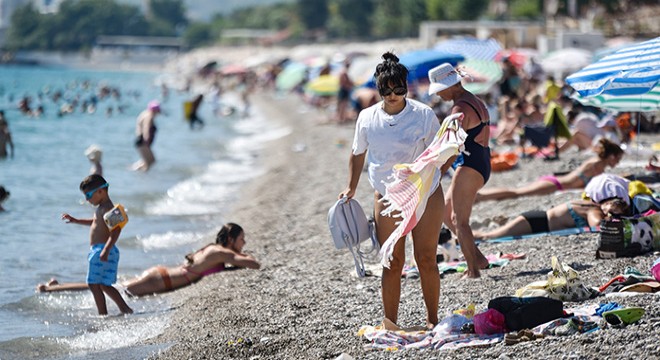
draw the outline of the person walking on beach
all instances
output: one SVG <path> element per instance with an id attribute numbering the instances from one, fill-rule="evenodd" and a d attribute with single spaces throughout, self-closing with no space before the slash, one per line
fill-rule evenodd
<path id="1" fill-rule="evenodd" d="M 0 109 L 0 159 L 6 158 L 8 154 L 13 158 L 14 154 L 14 146 L 8 124 L 5 118 L 4 111 Z"/>
<path id="2" fill-rule="evenodd" d="M 480 277 L 480 270 L 488 266 L 488 261 L 475 244 L 469 221 L 477 192 L 489 179 L 491 170 L 490 163 L 490 151 L 488 144 L 490 134 L 488 110 L 482 100 L 463 88 L 461 81 L 462 75 L 447 62 L 429 70 L 429 95 L 437 94 L 443 101 L 452 101 L 451 114 L 460 113 L 465 114 L 461 125 L 467 134 L 464 145 L 465 153 L 459 154 L 453 165 L 455 169 L 445 202 L 446 211 L 444 221 L 447 226 L 457 237 L 468 266 L 466 276 L 472 278 Z"/>
<path id="3" fill-rule="evenodd" d="M 384 61 L 377 66 L 374 74 L 381 101 L 361 111 L 358 116 L 352 149 L 349 161 L 348 186 L 339 194 L 339 198 L 354 198 L 365 160 L 367 160 L 369 181 L 374 189 L 374 210 L 377 238 L 382 245 L 397 226 L 397 219 L 380 213 L 387 207 L 381 200 L 387 191 L 383 183 L 392 173 L 392 167 L 398 163 L 410 163 L 429 146 L 440 128 L 440 124 L 432 109 L 426 105 L 415 100 L 405 98 L 408 91 L 407 80 L 408 70 L 393 53 L 387 52 L 382 57 Z M 436 260 L 437 244 L 443 215 L 444 197 L 440 184 L 440 171 L 434 177 L 424 214 L 412 231 L 414 258 L 420 273 L 422 291 L 427 312 L 426 325 L 431 329 L 438 321 L 438 309 L 440 281 Z M 399 241 L 394 249 L 390 268 L 383 268 L 382 283 L 382 300 L 385 318 L 396 323 L 401 289 L 401 275 L 405 260 L 405 241 Z"/>
<path id="4" fill-rule="evenodd" d="M 157 129 L 155 125 L 155 117 L 161 112 L 160 103 L 153 99 L 148 105 L 146 110 L 142 111 L 137 118 L 136 127 L 136 139 L 135 144 L 141 157 L 141 159 L 133 165 L 133 170 L 148 171 L 155 162 L 155 158 L 151 149 Z"/>
<path id="5" fill-rule="evenodd" d="M 349 108 L 350 96 L 354 85 L 348 74 L 348 70 L 350 66 L 350 60 L 345 60 L 341 73 L 339 75 L 339 90 L 337 96 L 337 122 L 340 124 L 350 120 L 348 113 Z"/>
<path id="6" fill-rule="evenodd" d="M 231 266 L 235 268 L 242 268 L 259 269 L 261 265 L 253 256 L 242 252 L 245 244 L 245 233 L 242 227 L 234 223 L 226 223 L 217 234 L 215 243 L 207 245 L 193 253 L 186 255 L 184 264 L 172 267 L 157 265 L 146 270 L 138 277 L 122 284 L 128 294 L 137 297 L 176 290 L 190 285 L 208 275 L 226 270 Z M 52 279 L 47 283 L 38 285 L 37 290 L 41 292 L 48 292 L 82 290 L 86 289 L 86 283 L 59 283 L 56 279 Z"/>
<path id="7" fill-rule="evenodd" d="M 97 207 L 93 217 L 89 219 L 78 219 L 64 212 L 61 217 L 66 223 L 71 223 L 90 226 L 90 250 L 88 256 L 89 267 L 86 282 L 93 295 L 99 315 L 108 315 L 104 293 L 106 294 L 115 302 L 122 314 L 129 314 L 133 312 L 116 289 L 112 286 L 116 281 L 118 264 L 120 255 L 119 251 L 115 245 L 121 232 L 121 225 L 110 229 L 104 221 L 104 215 L 113 210 L 114 206 L 108 194 L 109 185 L 101 175 L 89 175 L 80 183 L 80 189 L 89 203 Z"/>

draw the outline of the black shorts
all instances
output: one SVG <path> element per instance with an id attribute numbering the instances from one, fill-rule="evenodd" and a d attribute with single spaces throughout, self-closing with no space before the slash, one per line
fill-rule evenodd
<path id="1" fill-rule="evenodd" d="M 542 233 L 549 232 L 549 224 L 546 211 L 533 210 L 532 211 L 528 211 L 521 214 L 529 224 L 533 233 Z"/>

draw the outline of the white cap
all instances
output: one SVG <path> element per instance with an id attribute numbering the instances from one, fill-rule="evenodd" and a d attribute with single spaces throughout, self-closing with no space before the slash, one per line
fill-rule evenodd
<path id="1" fill-rule="evenodd" d="M 94 144 L 90 146 L 85 150 L 85 154 L 89 160 L 94 161 L 100 161 L 101 159 L 102 151 L 100 147 Z"/>
<path id="2" fill-rule="evenodd" d="M 626 204 L 630 205 L 630 201 L 628 189 L 629 180 L 613 174 L 602 174 L 592 178 L 586 186 L 585 191 L 586 195 L 593 201 L 599 203 L 605 200 L 613 198 L 618 198 L 626 202 Z"/>
<path id="3" fill-rule="evenodd" d="M 457 70 L 449 63 L 444 63 L 428 71 L 428 77 L 430 82 L 429 89 L 429 95 L 432 95 L 438 92 L 446 89 L 460 82 L 461 77 Z"/>

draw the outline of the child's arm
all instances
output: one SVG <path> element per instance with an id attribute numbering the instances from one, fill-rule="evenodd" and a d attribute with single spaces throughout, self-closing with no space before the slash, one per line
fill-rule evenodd
<path id="1" fill-rule="evenodd" d="M 90 226 L 93 222 L 93 219 L 78 219 L 73 217 L 67 213 L 65 213 L 61 215 L 61 219 L 65 221 L 67 223 L 71 223 Z"/>
<path id="2" fill-rule="evenodd" d="M 100 255 L 100 260 L 103 261 L 107 261 L 109 254 L 110 251 L 117 241 L 121 231 L 121 227 L 118 226 L 113 230 L 110 233 L 110 235 Z"/>

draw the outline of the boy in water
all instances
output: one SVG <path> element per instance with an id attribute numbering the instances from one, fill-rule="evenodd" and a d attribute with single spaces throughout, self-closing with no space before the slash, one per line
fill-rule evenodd
<path id="1" fill-rule="evenodd" d="M 99 315 L 108 315 L 104 293 L 108 295 L 117 305 L 123 314 L 134 312 L 126 303 L 117 289 L 112 286 L 116 281 L 119 256 L 119 251 L 115 245 L 121 231 L 121 227 L 117 226 L 112 229 L 107 228 L 102 217 L 114 207 L 108 193 L 108 184 L 102 176 L 94 174 L 87 177 L 81 182 L 80 189 L 89 203 L 97 207 L 93 219 L 77 219 L 66 213 L 62 214 L 62 219 L 66 222 L 90 226 L 90 242 L 91 248 L 88 255 L 89 266 L 86 282 L 94 297 Z"/>

